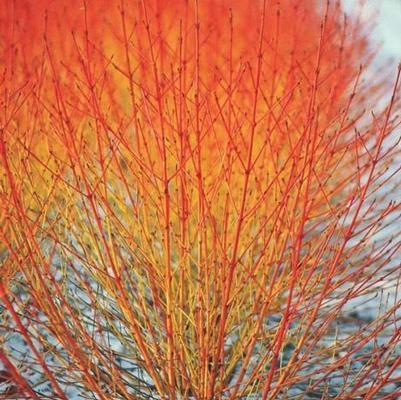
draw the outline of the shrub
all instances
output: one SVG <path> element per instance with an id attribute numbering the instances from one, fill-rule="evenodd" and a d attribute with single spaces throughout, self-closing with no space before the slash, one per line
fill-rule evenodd
<path id="1" fill-rule="evenodd" d="M 398 168 L 399 148 L 396 134 L 399 74 L 392 88 L 387 79 L 370 75 L 371 48 L 366 38 L 368 26 L 344 16 L 340 3 L 307 0 L 257 1 L 204 0 L 80 1 L 15 0 L 1 9 L 1 231 L 2 280 L 0 286 L 3 396 L 39 399 L 146 399 L 274 399 L 279 398 L 394 399 L 400 396 L 400 341 L 398 285 L 399 280 L 400 216 Z M 375 313 L 368 314 L 362 304 L 376 297 Z M 385 107 L 380 105 L 391 89 L 393 94 Z M 394 296 L 386 300 L 387 288 Z"/>

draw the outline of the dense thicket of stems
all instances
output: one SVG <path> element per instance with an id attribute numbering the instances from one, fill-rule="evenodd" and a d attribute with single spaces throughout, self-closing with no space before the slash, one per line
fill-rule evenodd
<path id="1" fill-rule="evenodd" d="M 367 26 L 345 17 L 338 2 L 303 0 L 260 1 L 234 0 L 95 0 L 17 0 L 4 3 L 0 11 L 0 249 L 1 265 L 0 298 L 1 365 L 0 396 L 39 399 L 267 399 L 306 398 L 337 399 L 395 399 L 401 396 L 400 306 L 399 291 L 400 226 L 399 177 L 400 146 L 397 140 L 399 71 L 392 82 L 370 74 L 368 66 L 372 55 L 366 37 Z M 368 317 L 359 311 L 370 298 L 376 298 L 376 311 Z M 379 107 L 386 95 L 389 103 Z"/>

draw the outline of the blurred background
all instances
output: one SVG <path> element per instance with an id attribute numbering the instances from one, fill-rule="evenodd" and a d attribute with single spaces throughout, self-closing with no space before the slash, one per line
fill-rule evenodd
<path id="1" fill-rule="evenodd" d="M 379 45 L 379 52 L 375 63 L 381 64 L 382 67 L 395 68 L 401 60 L 401 0 L 343 0 L 343 4 L 346 11 L 351 14 L 356 12 L 362 6 L 362 18 L 369 20 L 376 18 L 376 25 L 371 33 L 373 42 Z"/>

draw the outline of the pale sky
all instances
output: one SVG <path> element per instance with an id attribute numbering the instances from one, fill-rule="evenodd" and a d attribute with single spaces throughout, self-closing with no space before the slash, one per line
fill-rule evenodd
<path id="1" fill-rule="evenodd" d="M 397 65 L 401 60 L 401 0 L 362 0 L 364 4 L 363 9 L 363 16 L 368 19 L 376 13 L 378 13 L 376 29 L 372 33 L 372 40 L 381 43 L 379 54 L 379 59 L 385 60 L 389 57 L 393 58 L 394 65 Z M 358 6 L 360 2 L 359 0 L 343 0 L 343 4 L 346 11 L 352 13 Z"/>

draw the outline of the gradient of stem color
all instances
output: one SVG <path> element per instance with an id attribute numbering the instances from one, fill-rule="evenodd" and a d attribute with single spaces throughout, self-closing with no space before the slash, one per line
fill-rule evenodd
<path id="1" fill-rule="evenodd" d="M 318 392 L 322 399 L 395 398 L 401 395 L 399 387 L 388 394 L 388 386 L 400 379 L 400 301 L 398 297 L 400 239 L 400 203 L 392 198 L 399 190 L 398 96 L 400 71 L 393 82 L 368 80 L 371 54 L 362 22 L 344 18 L 340 3 L 308 0 L 259 1 L 193 0 L 80 1 L 14 0 L 0 10 L 0 92 L 1 266 L 0 303 L 1 361 L 16 389 L 30 398 L 72 398 L 71 388 L 82 398 L 117 399 L 260 399 L 297 398 Z M 344 333 L 336 329 L 350 303 L 380 293 L 380 284 L 393 289 L 394 298 L 376 318 Z M 376 106 L 389 92 L 393 94 L 383 108 Z M 28 346 L 25 352 L 14 343 L 18 339 Z M 358 371 L 351 370 L 356 361 L 361 365 Z"/>

